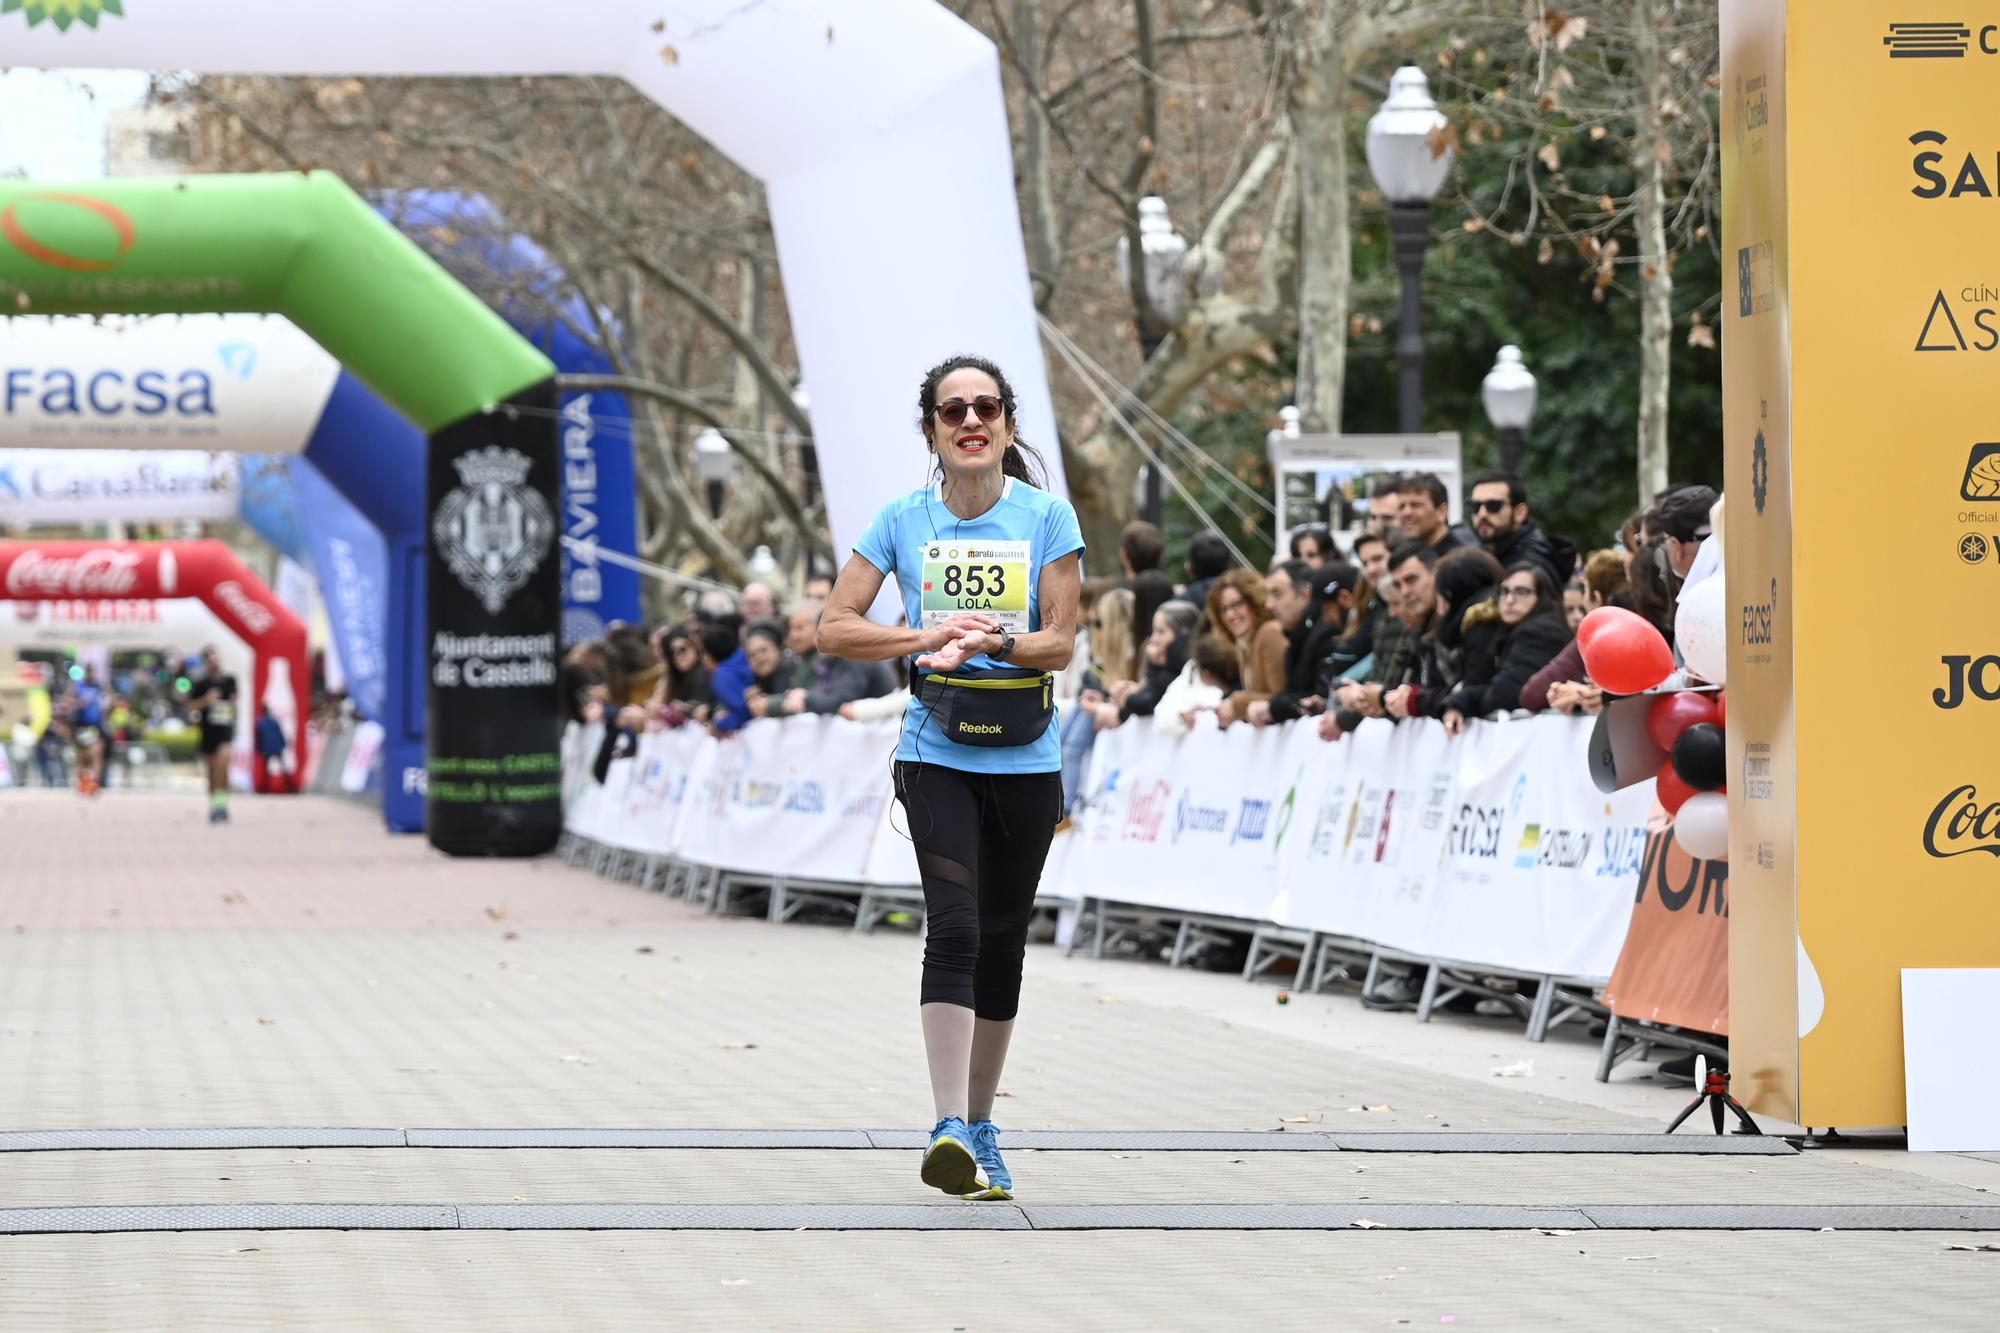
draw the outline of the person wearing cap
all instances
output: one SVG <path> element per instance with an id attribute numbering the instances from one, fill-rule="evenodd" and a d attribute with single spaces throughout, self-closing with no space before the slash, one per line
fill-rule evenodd
<path id="1" fill-rule="evenodd" d="M 1365 625 L 1363 600 L 1366 589 L 1362 569 L 1346 561 L 1336 559 L 1321 567 L 1316 575 L 1320 631 L 1308 649 L 1308 658 L 1313 664 L 1312 694 L 1329 700 L 1340 681 L 1363 662 L 1372 649 L 1373 628 Z"/>
<path id="2" fill-rule="evenodd" d="M 1718 493 L 1706 485 L 1694 484 L 1671 489 L 1656 502 L 1651 524 L 1653 530 L 1662 536 L 1666 559 L 1676 582 L 1687 577 L 1703 543 L 1713 532 L 1711 511 L 1719 498 Z"/>
<path id="3" fill-rule="evenodd" d="M 1268 578 L 1271 602 L 1287 632 L 1286 685 L 1260 708 L 1251 710 L 1251 721 L 1281 722 L 1319 714 L 1325 707 L 1325 695 L 1320 682 L 1322 665 L 1346 630 L 1359 571 L 1344 562 L 1315 569 L 1299 561 L 1287 561 Z M 1279 586 L 1281 579 L 1287 585 L 1282 596 Z"/>

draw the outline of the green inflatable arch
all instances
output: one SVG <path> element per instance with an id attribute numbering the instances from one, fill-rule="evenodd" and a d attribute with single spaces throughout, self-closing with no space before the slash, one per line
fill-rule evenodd
<path id="1" fill-rule="evenodd" d="M 548 359 L 331 174 L 317 173 L 116 180 L 69 186 L 0 181 L 0 315 L 262 312 L 286 316 L 428 434 L 432 556 L 429 577 L 428 831 L 431 843 L 452 854 L 532 855 L 552 848 L 560 831 L 558 667 L 559 579 L 556 514 L 559 459 L 554 370 Z"/>

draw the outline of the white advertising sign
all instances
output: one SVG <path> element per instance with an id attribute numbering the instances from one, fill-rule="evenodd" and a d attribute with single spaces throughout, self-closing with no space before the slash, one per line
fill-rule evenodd
<path id="1" fill-rule="evenodd" d="M 339 373 L 338 363 L 287 320 L 273 316 L 233 314 L 135 318 L 19 317 L 0 319 L 0 448 L 116 449 L 299 452 L 316 424 Z"/>
<path id="2" fill-rule="evenodd" d="M 230 454 L 176 450 L 18 449 L 0 448 L 0 525 L 66 525 L 109 520 L 155 521 L 228 519 L 236 516 L 240 495 L 240 476 L 236 458 Z"/>

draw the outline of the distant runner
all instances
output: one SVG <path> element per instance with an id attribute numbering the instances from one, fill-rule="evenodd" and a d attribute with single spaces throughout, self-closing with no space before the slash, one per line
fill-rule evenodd
<path id="1" fill-rule="evenodd" d="M 101 789 L 106 747 L 104 727 L 105 719 L 105 693 L 92 670 L 76 687 L 72 717 L 72 735 L 77 757 L 77 786 L 80 793 L 87 796 L 97 795 Z"/>
<path id="2" fill-rule="evenodd" d="M 193 722 L 199 729 L 198 753 L 207 779 L 210 824 L 229 821 L 229 762 L 236 729 L 238 683 L 235 677 L 224 673 L 214 648 L 208 647 L 202 653 L 202 675 L 192 686 L 189 702 Z"/>

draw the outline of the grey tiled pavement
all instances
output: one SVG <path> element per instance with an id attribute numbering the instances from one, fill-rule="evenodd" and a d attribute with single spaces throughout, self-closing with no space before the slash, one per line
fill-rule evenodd
<path id="1" fill-rule="evenodd" d="M 915 1003 L 915 939 L 714 918 L 550 862 L 451 862 L 380 832 L 367 811 L 326 800 L 242 801 L 231 827 L 209 829 L 196 798 L 115 793 L 85 807 L 66 795 L 0 795 L 0 1130 L 182 1126 L 915 1128 L 929 1118 Z M 0 1237 L 0 1329 L 794 1327 L 838 1328 L 1211 1327 L 1257 1322 L 1504 1327 L 1985 1327 L 2000 1290 L 2000 1252 L 1953 1251 L 1992 1232 L 1345 1232 L 211 1232 Z M 1010 1129 L 1651 1131 L 1686 1093 L 1624 1076 L 1608 1090 L 1589 1083 L 1590 1046 L 1570 1033 L 1533 1048 L 1504 1027 L 1363 1013 L 1347 992 L 1272 1007 L 1269 987 L 1127 963 L 1070 961 L 1036 948 L 1001 1114 Z M 797 1149 L 204 1149 L 0 1153 L 0 1208 L 111 1204 L 929 1204 L 903 1151 Z M 1992 1204 L 1997 1166 L 1987 1159 L 1678 1157 L 1067 1151 L 1016 1154 L 1024 1194 L 1038 1204 Z M 1521 1058 L 1535 1061 L 1531 1077 L 1489 1076 Z"/>

